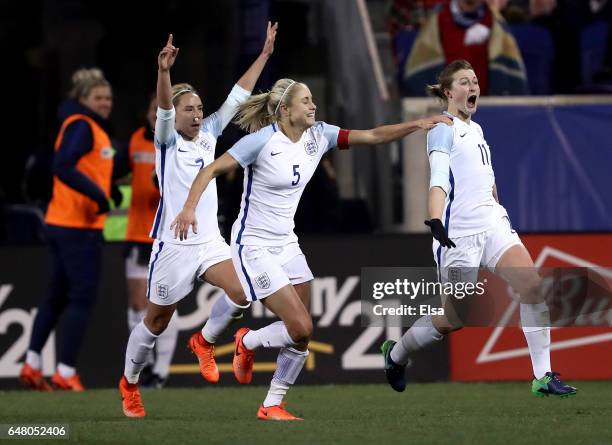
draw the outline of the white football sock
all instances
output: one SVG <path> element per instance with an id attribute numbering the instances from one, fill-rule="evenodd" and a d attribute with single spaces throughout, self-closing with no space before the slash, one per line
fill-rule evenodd
<path id="1" fill-rule="evenodd" d="M 392 361 L 400 365 L 406 365 L 409 360 L 409 355 L 414 352 L 424 348 L 432 343 L 441 340 L 443 336 L 433 325 L 431 316 L 423 316 L 417 320 L 394 346 L 390 354 Z"/>
<path id="2" fill-rule="evenodd" d="M 73 367 L 66 365 L 65 364 L 60 362 L 57 367 L 58 372 L 62 378 L 66 379 L 70 378 L 76 374 L 76 369 Z"/>
<path id="3" fill-rule="evenodd" d="M 216 300 L 211 311 L 211 314 L 201 331 L 202 335 L 207 342 L 212 344 L 216 343 L 218 338 L 225 330 L 233 320 L 241 317 L 245 309 L 251 306 L 249 302 L 246 306 L 240 306 L 236 304 L 225 294 Z"/>
<path id="4" fill-rule="evenodd" d="M 280 404 L 289 387 L 294 384 L 303 367 L 309 353 L 308 351 L 299 351 L 290 347 L 288 348 L 282 348 L 279 353 L 277 360 L 277 367 L 273 376 L 269 391 L 263 403 L 264 407 L 276 406 Z"/>
<path id="5" fill-rule="evenodd" d="M 131 333 L 135 326 L 143 320 L 146 314 L 146 309 L 140 310 L 140 311 L 132 309 L 133 308 L 127 308 L 127 313 L 128 327 Z"/>
<path id="6" fill-rule="evenodd" d="M 28 350 L 26 356 L 26 363 L 32 368 L 36 370 L 40 370 L 42 366 L 41 354 L 31 350 Z"/>
<path id="7" fill-rule="evenodd" d="M 129 383 L 135 384 L 138 383 L 138 378 L 141 371 L 147 363 L 147 357 L 153 348 L 158 337 L 150 332 L 142 320 L 131 332 L 127 345 L 126 352 L 124 374 Z"/>
<path id="8" fill-rule="evenodd" d="M 522 328 L 527 342 L 531 358 L 534 377 L 538 379 L 542 378 L 546 373 L 551 371 L 550 350 L 550 317 L 548 308 L 546 303 L 528 304 L 520 303 L 520 312 Z"/>
<path id="9" fill-rule="evenodd" d="M 152 372 L 160 377 L 164 379 L 168 376 L 170 367 L 176 346 L 179 329 L 178 331 L 177 312 L 175 311 L 166 328 L 158 337 L 155 346 L 156 357 Z"/>
<path id="10" fill-rule="evenodd" d="M 277 321 L 260 329 L 249 331 L 243 338 L 243 343 L 246 348 L 252 350 L 262 346 L 266 348 L 275 348 L 280 347 L 295 346 L 296 343 L 292 340 L 283 322 L 281 321 Z"/>

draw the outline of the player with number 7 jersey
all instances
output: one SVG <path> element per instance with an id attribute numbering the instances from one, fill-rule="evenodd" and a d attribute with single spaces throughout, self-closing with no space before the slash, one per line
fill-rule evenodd
<path id="1" fill-rule="evenodd" d="M 264 420 L 301 420 L 285 409 L 283 398 L 290 386 L 294 384 L 308 356 L 308 345 L 312 331 L 312 321 L 309 313 L 311 272 L 294 231 L 294 216 L 304 189 L 311 178 L 323 155 L 335 147 L 346 149 L 353 145 L 377 145 L 400 139 L 416 130 L 432 128 L 438 122 L 451 123 L 451 119 L 443 115 L 416 121 L 379 127 L 369 130 L 347 130 L 315 120 L 316 106 L 307 85 L 290 79 L 279 79 L 269 92 L 252 96 L 240 107 L 236 121 L 241 127 L 251 133 L 240 140 L 225 154 L 201 171 L 194 182 L 184 207 L 173 223 L 179 238 L 184 238 L 192 225 L 196 224 L 195 209 L 202 194 L 213 179 L 239 165 L 245 169 L 244 188 L 239 216 L 233 226 L 231 243 L 232 259 L 247 298 L 251 301 L 259 300 L 282 320 L 257 330 L 239 329 L 235 337 L 234 373 L 240 384 L 251 382 L 254 350 L 260 347 L 280 348 L 276 369 L 267 396 L 257 412 L 257 418 Z"/>

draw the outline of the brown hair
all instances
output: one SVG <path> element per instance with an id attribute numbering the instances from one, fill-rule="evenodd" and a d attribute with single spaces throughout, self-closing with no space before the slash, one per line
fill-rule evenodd
<path id="1" fill-rule="evenodd" d="M 444 91 L 451 88 L 454 74 L 461 70 L 473 70 L 472 65 L 466 60 L 461 59 L 459 60 L 455 60 L 449 64 L 442 70 L 438 76 L 438 83 L 434 85 L 427 85 L 426 90 L 427 94 L 438 98 L 445 102 L 449 101 L 444 92 Z"/>
<path id="2" fill-rule="evenodd" d="M 105 79 L 103 72 L 98 68 L 82 68 L 73 73 L 72 78 L 72 88 L 69 94 L 69 97 L 75 99 L 87 98 L 93 89 L 94 88 L 100 86 L 110 86 L 109 82 Z"/>
<path id="3" fill-rule="evenodd" d="M 194 87 L 187 83 L 180 83 L 172 86 L 172 104 L 176 107 L 181 97 L 185 94 L 190 93 L 199 96 L 198 92 Z"/>
<path id="4" fill-rule="evenodd" d="M 272 88 L 267 92 L 251 96 L 247 101 L 240 106 L 234 122 L 244 130 L 250 133 L 254 132 L 274 122 L 278 121 L 280 114 L 280 105 L 290 103 L 296 90 L 296 86 L 300 83 L 288 78 L 284 78 L 276 81 Z"/>

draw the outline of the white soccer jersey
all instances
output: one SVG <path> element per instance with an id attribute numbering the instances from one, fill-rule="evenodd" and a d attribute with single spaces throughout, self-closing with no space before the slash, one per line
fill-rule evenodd
<path id="1" fill-rule="evenodd" d="M 440 123 L 427 133 L 427 146 L 428 156 L 435 150 L 450 155 L 449 183 L 442 220 L 451 239 L 483 232 L 490 228 L 494 221 L 494 206 L 497 204 L 492 193 L 495 182 L 490 149 L 484 138 L 480 125 L 473 121 L 466 123 L 455 117 L 452 126 Z"/>
<path id="2" fill-rule="evenodd" d="M 241 209 L 237 219 L 232 228 L 232 242 L 240 245 L 281 246 L 297 240 L 294 230 L 294 217 L 301 195 L 324 154 L 337 145 L 340 128 L 322 122 L 318 122 L 305 131 L 299 141 L 294 143 L 274 124 L 244 137 L 229 150 L 230 155 L 236 159 L 245 170 L 244 179 L 244 189 L 241 202 Z"/>
<path id="3" fill-rule="evenodd" d="M 198 244 L 213 240 L 220 236 L 217 217 L 218 209 L 217 191 L 215 179 L 211 182 L 199 201 L 195 211 L 198 224 L 198 233 L 194 234 L 190 226 L 186 241 L 180 241 L 170 229 L 170 224 L 182 209 L 194 180 L 200 169 L 214 161 L 217 138 L 228 124 L 237 111 L 238 107 L 248 99 L 250 93 L 236 84 L 219 110 L 204 119 L 198 137 L 193 141 L 185 140 L 175 129 L 175 109 L 167 110 L 158 108 L 154 142 L 156 149 L 156 171 L 159 183 L 161 197 L 150 236 L 161 241 L 177 244 Z"/>

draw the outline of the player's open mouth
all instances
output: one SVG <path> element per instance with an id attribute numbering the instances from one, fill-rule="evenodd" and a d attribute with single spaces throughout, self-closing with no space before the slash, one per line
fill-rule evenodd
<path id="1" fill-rule="evenodd" d="M 474 108 L 476 105 L 477 100 L 477 96 L 476 95 L 472 95 L 468 97 L 467 104 L 469 108 Z"/>
<path id="2" fill-rule="evenodd" d="M 305 116 L 307 116 L 307 118 L 313 118 L 315 117 L 315 113 L 309 113 Z"/>

